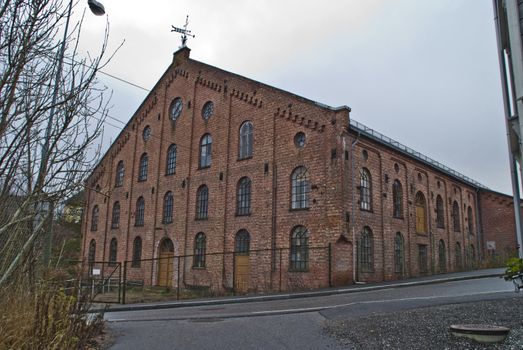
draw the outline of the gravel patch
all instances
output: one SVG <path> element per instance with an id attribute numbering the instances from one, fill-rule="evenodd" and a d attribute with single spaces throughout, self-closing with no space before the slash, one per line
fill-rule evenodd
<path id="1" fill-rule="evenodd" d="M 517 349 L 523 349 L 523 297 L 515 297 L 507 299 L 494 300 L 430 307 L 388 314 L 376 315 L 356 319 L 336 320 L 327 320 L 325 324 L 325 331 L 336 338 L 340 343 L 348 349 L 450 349 L 479 349 L 502 349 L 506 350 Z M 456 337 L 449 333 L 450 324 L 486 324 L 510 327 L 510 334 L 504 342 L 493 344 L 482 344 L 466 338 Z"/>

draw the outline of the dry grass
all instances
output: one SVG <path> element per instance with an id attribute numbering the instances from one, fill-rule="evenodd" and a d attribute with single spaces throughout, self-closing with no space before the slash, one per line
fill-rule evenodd
<path id="1" fill-rule="evenodd" d="M 102 331 L 103 323 L 101 316 L 95 317 L 87 313 L 88 303 L 79 300 L 74 296 L 66 295 L 60 287 L 54 284 L 45 283 L 33 288 L 27 288 L 27 285 L 21 283 L 9 286 L 0 292 L 0 339 L 0 349 L 83 349 L 90 346 L 90 341 Z"/>

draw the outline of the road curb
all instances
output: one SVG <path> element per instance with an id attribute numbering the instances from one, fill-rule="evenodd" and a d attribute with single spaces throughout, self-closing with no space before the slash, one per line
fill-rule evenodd
<path id="1" fill-rule="evenodd" d="M 142 304 L 115 305 L 102 308 L 92 308 L 89 313 L 112 312 L 119 312 L 149 310 L 175 308 L 205 306 L 229 304 L 268 301 L 326 296 L 364 292 L 395 288 L 426 285 L 475 279 L 498 277 L 502 277 L 502 273 L 490 273 L 481 275 L 472 275 L 432 279 L 426 280 L 394 283 L 386 284 L 363 286 L 356 286 L 332 289 L 303 292 L 256 296 L 239 297 L 220 299 L 204 300 L 182 301 Z"/>

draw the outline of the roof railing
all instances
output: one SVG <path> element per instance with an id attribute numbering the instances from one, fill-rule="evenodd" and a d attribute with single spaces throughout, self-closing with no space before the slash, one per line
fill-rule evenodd
<path id="1" fill-rule="evenodd" d="M 405 153 L 447 174 L 480 188 L 487 189 L 489 188 L 465 175 L 462 174 L 421 153 L 414 150 L 382 134 L 377 131 L 358 122 L 353 119 L 349 119 L 350 125 L 354 130 L 363 134 L 377 141 L 385 144 L 403 153 Z"/>

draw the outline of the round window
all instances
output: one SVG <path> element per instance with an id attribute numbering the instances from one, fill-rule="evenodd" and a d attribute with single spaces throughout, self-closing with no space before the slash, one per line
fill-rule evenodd
<path id="1" fill-rule="evenodd" d="M 143 131 L 143 139 L 144 141 L 148 141 L 150 139 L 151 133 L 151 128 L 148 126 L 146 126 Z"/>
<path id="2" fill-rule="evenodd" d="M 180 97 L 176 97 L 171 104 L 169 114 L 172 121 L 176 121 L 180 116 L 183 108 L 183 102 L 181 98 Z"/>
<path id="3" fill-rule="evenodd" d="M 207 121 L 213 114 L 214 110 L 214 105 L 212 101 L 207 101 L 204 105 L 202 109 L 202 115 L 203 119 Z"/>
<path id="4" fill-rule="evenodd" d="M 295 145 L 300 148 L 303 148 L 304 146 L 306 141 L 306 137 L 304 133 L 303 132 L 299 132 L 295 135 L 294 139 Z"/>

